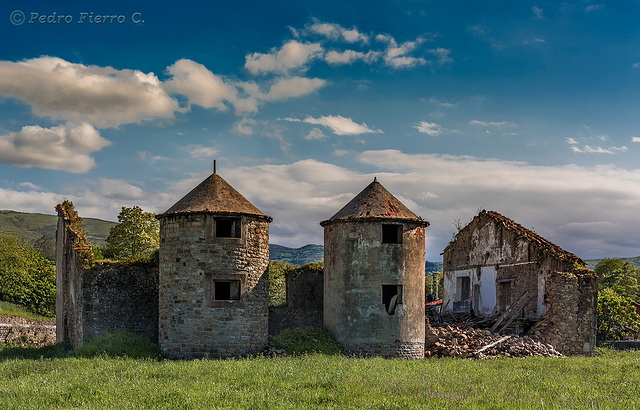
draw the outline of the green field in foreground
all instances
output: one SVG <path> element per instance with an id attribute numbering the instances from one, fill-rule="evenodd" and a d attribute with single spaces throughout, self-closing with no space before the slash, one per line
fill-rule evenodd
<path id="1" fill-rule="evenodd" d="M 417 361 L 349 358 L 342 356 L 311 355 L 300 358 L 286 357 L 230 360 L 162 361 L 104 357 L 94 358 L 18 359 L 5 355 L 0 360 L 0 408 L 56 408 L 241 408 L 397 408 L 518 408 L 584 408 L 623 409 L 640 408 L 640 353 L 604 351 L 594 358 L 530 358 L 475 361 L 458 359 L 436 359 Z"/>

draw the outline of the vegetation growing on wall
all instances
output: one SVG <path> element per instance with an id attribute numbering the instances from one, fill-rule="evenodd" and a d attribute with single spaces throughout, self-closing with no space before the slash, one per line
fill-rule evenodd
<path id="1" fill-rule="evenodd" d="M 286 276 L 287 272 L 297 267 L 286 262 L 280 261 L 270 261 L 269 264 L 269 306 L 282 306 L 286 304 Z"/>

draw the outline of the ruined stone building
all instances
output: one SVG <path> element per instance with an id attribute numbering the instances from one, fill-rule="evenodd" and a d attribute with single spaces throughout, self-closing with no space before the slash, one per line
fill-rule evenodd
<path id="1" fill-rule="evenodd" d="M 68 340 L 74 348 L 81 346 L 90 338 L 119 330 L 126 330 L 143 336 L 154 342 L 158 342 L 158 268 L 152 264 L 97 263 L 89 269 L 84 268 L 78 256 L 79 247 L 88 246 L 85 238 L 81 238 L 70 226 L 70 220 L 62 206 L 58 205 L 56 209 L 58 213 L 58 220 L 56 244 L 56 338 L 58 342 Z"/>
<path id="2" fill-rule="evenodd" d="M 520 298 L 520 316 L 538 322 L 534 331 L 539 338 L 549 341 L 566 354 L 592 354 L 595 347 L 597 292 L 597 277 L 586 268 L 585 262 L 573 254 L 564 250 L 532 231 L 496 212 L 483 210 L 468 225 L 461 229 L 443 253 L 444 289 L 443 307 L 451 311 L 471 311 L 478 316 L 491 316 L 505 311 Z"/>
<path id="3" fill-rule="evenodd" d="M 346 349 L 357 354 L 391 357 L 424 358 L 424 328 L 425 227 L 430 224 L 417 216 L 375 180 L 331 218 L 320 223 L 324 228 L 325 261 L 324 270 L 324 325 Z"/>
<path id="4" fill-rule="evenodd" d="M 268 296 L 269 224 L 273 219 L 265 215 L 215 172 L 165 212 L 157 216 L 160 222 L 159 325 L 159 343 L 164 354 L 170 358 L 227 357 L 259 353 L 267 346 L 268 330 Z"/>

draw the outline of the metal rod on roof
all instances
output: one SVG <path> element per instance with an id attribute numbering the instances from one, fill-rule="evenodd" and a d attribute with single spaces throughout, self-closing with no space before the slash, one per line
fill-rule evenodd
<path id="1" fill-rule="evenodd" d="M 214 158 L 213 165 L 213 172 L 215 175 L 216 171 L 216 161 Z"/>

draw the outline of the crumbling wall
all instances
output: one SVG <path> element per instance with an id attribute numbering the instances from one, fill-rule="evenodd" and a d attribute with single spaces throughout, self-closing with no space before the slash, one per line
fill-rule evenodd
<path id="1" fill-rule="evenodd" d="M 80 235 L 72 229 L 69 216 L 60 204 L 56 208 L 58 212 L 58 223 L 56 237 L 56 341 L 69 340 L 73 348 L 81 347 L 89 338 L 122 329 L 134 332 L 153 341 L 158 341 L 158 268 L 140 264 L 99 264 L 89 269 L 84 269 L 78 255 L 78 240 Z M 82 243 L 86 244 L 86 239 L 80 238 Z"/>
<path id="2" fill-rule="evenodd" d="M 530 332 L 533 337 L 555 346 L 557 350 L 566 355 L 576 355 L 593 356 L 595 352 L 597 327 L 596 322 L 598 277 L 594 272 L 586 271 L 582 273 L 573 273 L 553 272 L 546 278 L 545 291 L 545 301 L 548 307 L 546 313 Z"/>
<path id="3" fill-rule="evenodd" d="M 56 236 L 56 341 L 61 342 L 68 339 L 74 348 L 82 345 L 82 294 L 81 277 L 83 268 L 79 261 L 77 252 L 74 247 L 74 243 L 76 236 L 75 232 L 70 228 L 70 221 L 63 208 L 58 204 L 58 220 Z"/>
<path id="4" fill-rule="evenodd" d="M 286 294 L 287 304 L 284 306 L 274 306 L 269 308 L 269 335 L 273 336 L 279 334 L 282 330 L 294 328 L 301 326 L 308 326 L 321 327 L 323 314 L 323 296 L 324 280 L 323 269 L 310 266 L 304 266 L 287 272 L 286 277 Z"/>
<path id="5" fill-rule="evenodd" d="M 82 343 L 93 337 L 120 330 L 130 331 L 146 338 L 154 342 L 158 342 L 158 265 L 149 263 L 122 264 L 118 263 L 98 263 L 94 267 L 83 271 L 82 280 Z"/>

